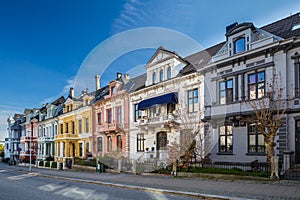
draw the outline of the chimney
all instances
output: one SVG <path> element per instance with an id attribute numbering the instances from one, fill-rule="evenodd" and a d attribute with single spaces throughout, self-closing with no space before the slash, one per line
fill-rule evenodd
<path id="1" fill-rule="evenodd" d="M 100 75 L 96 75 L 95 77 L 96 89 L 96 90 L 100 89 Z"/>
<path id="2" fill-rule="evenodd" d="M 69 97 L 74 98 L 74 88 L 72 87 L 70 88 Z"/>
<path id="3" fill-rule="evenodd" d="M 123 76 L 124 78 L 124 82 L 127 83 L 130 79 L 130 75 L 128 74 L 124 74 Z"/>
<path id="4" fill-rule="evenodd" d="M 117 80 L 120 80 L 122 77 L 122 73 L 117 72 Z"/>

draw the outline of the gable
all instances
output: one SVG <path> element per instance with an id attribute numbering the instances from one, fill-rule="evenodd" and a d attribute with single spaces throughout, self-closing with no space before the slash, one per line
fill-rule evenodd
<path id="1" fill-rule="evenodd" d="M 154 65 L 167 60 L 172 58 L 177 55 L 176 54 L 166 50 L 161 47 L 160 47 L 150 59 L 147 63 L 146 66 L 146 68 L 150 66 Z"/>

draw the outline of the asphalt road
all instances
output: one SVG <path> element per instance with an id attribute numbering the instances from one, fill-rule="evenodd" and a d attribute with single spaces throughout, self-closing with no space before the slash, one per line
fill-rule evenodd
<path id="1" fill-rule="evenodd" d="M 98 185 L 94 184 L 90 184 L 66 180 L 59 180 L 51 178 L 37 176 L 37 173 L 27 173 L 23 174 L 3 169 L 0 169 L 0 200 L 35 199 L 60 200 L 72 199 L 85 200 L 83 199 L 94 200 L 107 200 L 111 199 L 115 200 L 128 199 L 159 200 L 167 200 L 172 199 L 177 200 L 190 199 L 182 196 L 176 196 L 144 191 L 126 189 L 122 188 Z"/>

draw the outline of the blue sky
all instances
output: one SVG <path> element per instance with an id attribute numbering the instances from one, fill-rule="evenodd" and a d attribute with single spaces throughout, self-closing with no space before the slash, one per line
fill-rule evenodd
<path id="1" fill-rule="evenodd" d="M 224 41 L 225 27 L 234 22 L 250 21 L 259 27 L 300 11 L 300 1 L 268 0 L 263 1 L 255 0 L 250 1 L 232 0 L 225 1 L 215 0 L 154 0 L 150 1 L 132 0 L 121 0 L 107 1 L 91 0 L 87 1 L 81 0 L 11 0 L 7 1 L 3 0 L 0 4 L 0 82 L 1 87 L 0 104 L 0 141 L 6 136 L 6 118 L 16 112 L 22 112 L 25 108 L 40 107 L 44 103 L 48 102 L 61 95 L 67 95 L 68 89 L 74 83 L 74 79 L 84 60 L 97 45 L 118 33 L 136 28 L 147 27 L 158 27 L 171 29 L 189 36 L 205 48 Z M 137 51 L 121 57 L 111 65 L 102 78 L 102 85 L 107 80 L 114 78 L 116 71 L 124 72 L 124 67 L 129 68 L 147 62 L 154 50 L 148 49 L 141 52 Z"/>

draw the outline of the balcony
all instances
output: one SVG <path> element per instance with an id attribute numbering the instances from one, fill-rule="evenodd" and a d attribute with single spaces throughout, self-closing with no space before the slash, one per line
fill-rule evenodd
<path id="1" fill-rule="evenodd" d="M 111 123 L 104 123 L 100 125 L 97 125 L 97 129 L 96 127 L 97 132 L 112 132 L 117 130 L 118 128 L 117 123 L 113 123 L 115 122 Z"/>
<path id="2" fill-rule="evenodd" d="M 62 134 L 57 134 L 59 135 L 55 136 L 55 139 L 77 139 L 78 137 L 78 135 L 77 134 L 69 133 L 66 133 Z"/>
<path id="3" fill-rule="evenodd" d="M 203 121 L 207 121 L 212 119 L 223 118 L 227 116 L 244 115 L 246 115 L 253 112 L 253 109 L 250 104 L 244 101 L 237 101 L 239 102 L 234 102 L 229 104 L 217 105 L 206 105 L 204 108 L 204 116 L 202 120 Z M 250 103 L 255 105 L 255 103 L 258 109 L 264 108 L 268 108 L 270 107 L 270 103 L 269 99 L 260 99 L 258 100 L 254 100 Z M 261 102 L 265 101 L 264 102 L 264 103 Z"/>
<path id="4" fill-rule="evenodd" d="M 171 113 L 167 114 L 165 114 L 163 115 L 157 114 L 156 116 L 152 117 L 143 116 L 142 118 L 138 119 L 136 126 L 141 128 L 146 126 L 147 127 L 155 127 L 163 125 L 166 125 L 170 127 L 176 124 L 177 124 L 178 116 Z"/>

